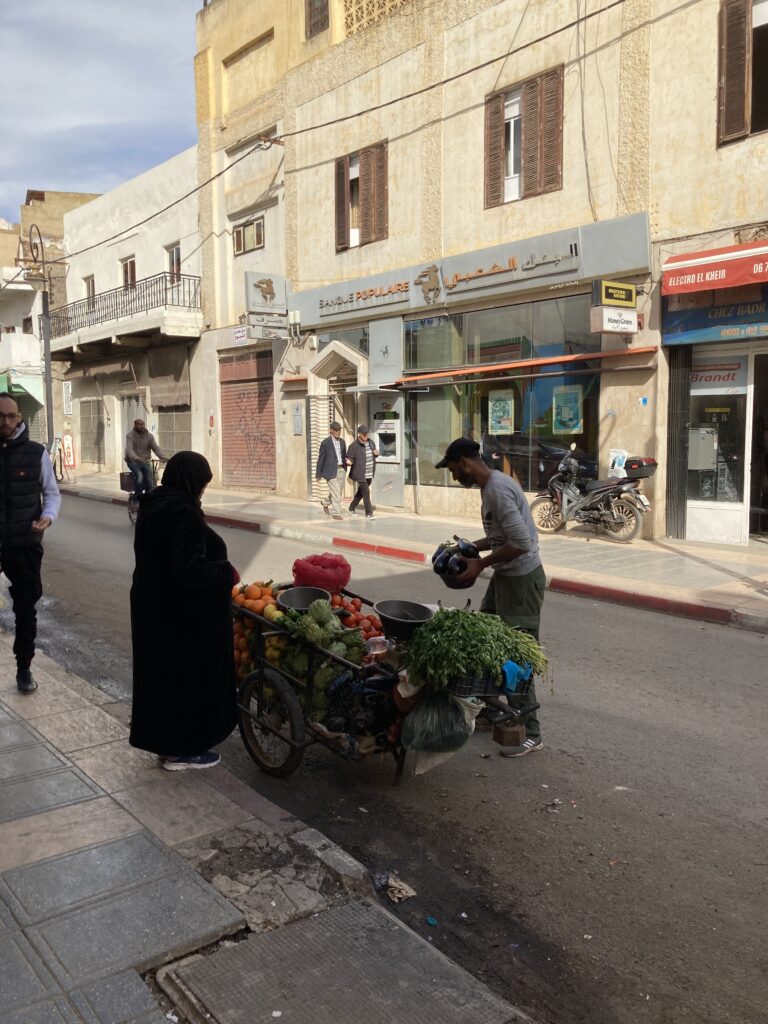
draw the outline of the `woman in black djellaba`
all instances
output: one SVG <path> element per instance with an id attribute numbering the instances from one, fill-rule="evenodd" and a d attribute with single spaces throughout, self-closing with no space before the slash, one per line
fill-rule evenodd
<path id="1" fill-rule="evenodd" d="M 214 768 L 221 758 L 210 749 L 223 741 L 236 725 L 236 685 L 230 605 L 232 587 L 240 577 L 228 560 L 225 542 L 205 523 L 200 499 L 213 474 L 205 457 L 195 452 L 179 452 L 169 460 L 158 488 L 142 496 L 134 544 L 136 563 L 131 591 L 131 616 L 133 655 L 133 704 L 130 737 L 131 745 L 160 755 L 167 770 Z"/>

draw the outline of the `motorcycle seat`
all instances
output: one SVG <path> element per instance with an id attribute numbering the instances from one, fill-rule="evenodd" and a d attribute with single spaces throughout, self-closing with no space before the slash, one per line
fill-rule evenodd
<path id="1" fill-rule="evenodd" d="M 585 486 L 585 492 L 588 493 L 593 492 L 600 489 L 616 487 L 619 484 L 629 482 L 624 478 L 611 478 L 613 479 L 601 480 L 592 480 L 587 482 Z"/>

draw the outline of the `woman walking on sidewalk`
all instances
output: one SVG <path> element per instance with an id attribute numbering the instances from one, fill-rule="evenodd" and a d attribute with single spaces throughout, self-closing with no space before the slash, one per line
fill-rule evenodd
<path id="1" fill-rule="evenodd" d="M 236 690 L 230 606 L 231 588 L 240 578 L 228 560 L 225 542 L 204 522 L 200 499 L 213 474 L 205 457 L 193 452 L 179 452 L 169 460 L 160 487 L 142 496 L 134 543 L 136 562 L 131 593 L 131 617 L 133 652 L 133 701 L 130 744 L 164 757 L 163 767 L 169 770 L 200 769 L 216 766 L 221 758 L 210 750 L 230 734 L 236 723 Z"/>

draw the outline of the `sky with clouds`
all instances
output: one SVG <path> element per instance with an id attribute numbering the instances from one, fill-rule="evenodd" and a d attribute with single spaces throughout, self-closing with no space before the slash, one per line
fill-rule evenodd
<path id="1" fill-rule="evenodd" d="M 194 96 L 195 15 L 203 0 L 0 0 L 0 63 L 3 100 L 0 109 L 0 217 L 16 222 L 27 189 L 104 192 L 196 143 Z"/>

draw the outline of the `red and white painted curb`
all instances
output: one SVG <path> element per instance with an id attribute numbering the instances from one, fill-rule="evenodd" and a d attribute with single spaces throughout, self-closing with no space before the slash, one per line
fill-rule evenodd
<path id="1" fill-rule="evenodd" d="M 740 611 L 734 608 L 628 590 L 557 575 L 548 576 L 547 588 L 553 592 L 639 608 L 664 614 L 733 626 L 757 632 L 768 633 L 768 615 Z M 206 520 L 212 524 L 291 539 L 331 545 L 335 547 L 424 566 L 430 562 L 431 555 L 422 551 L 394 546 L 374 540 L 368 541 L 272 523 L 248 520 L 206 511 Z M 121 505 L 127 504 L 127 498 L 61 486 L 61 494 Z"/>

